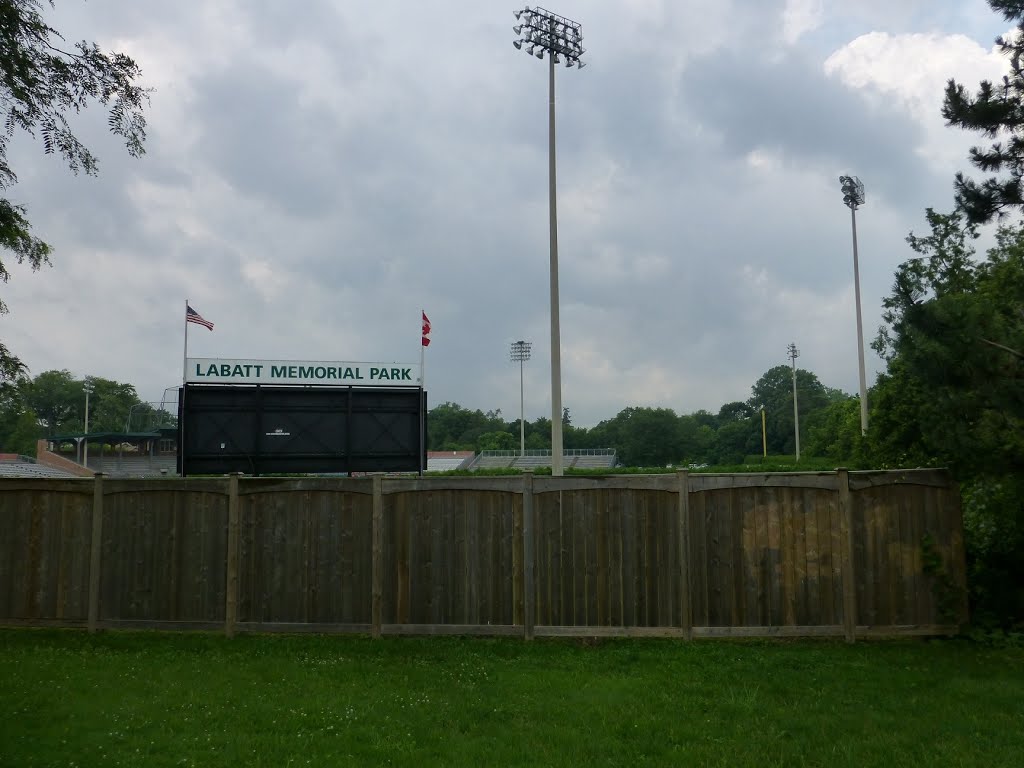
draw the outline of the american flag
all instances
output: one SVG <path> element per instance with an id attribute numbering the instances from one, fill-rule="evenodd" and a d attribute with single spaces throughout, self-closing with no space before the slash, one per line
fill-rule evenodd
<path id="1" fill-rule="evenodd" d="M 213 323 L 205 319 L 189 305 L 186 305 L 186 322 L 192 322 L 203 326 L 212 331 L 214 327 Z"/>

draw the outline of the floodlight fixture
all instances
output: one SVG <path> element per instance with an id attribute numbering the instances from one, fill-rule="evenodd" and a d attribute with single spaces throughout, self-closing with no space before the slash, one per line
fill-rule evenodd
<path id="1" fill-rule="evenodd" d="M 523 456 L 525 452 L 525 431 L 524 408 L 523 363 L 530 359 L 531 353 L 532 343 L 521 340 L 511 343 L 510 350 L 510 361 L 520 363 L 520 392 L 521 398 L 520 439 L 520 456 Z"/>
<path id="2" fill-rule="evenodd" d="M 841 190 L 844 195 L 844 203 L 853 210 L 865 203 L 865 197 L 864 186 L 858 177 L 852 176 L 841 176 L 839 180 L 841 185 Z"/>
<path id="3" fill-rule="evenodd" d="M 522 23 L 513 29 L 522 37 L 514 41 L 515 48 L 520 49 L 526 44 L 526 52 L 542 60 L 547 51 L 549 62 L 549 203 L 550 268 L 549 273 L 551 317 L 551 430 L 552 476 L 563 475 L 563 456 L 558 271 L 556 193 L 555 128 L 555 64 L 564 60 L 567 68 L 585 66 L 581 58 L 584 53 L 582 28 L 579 23 L 540 7 L 532 9 L 527 6 L 521 10 L 514 12 L 514 17 Z"/>
<path id="4" fill-rule="evenodd" d="M 515 42 L 533 42 L 541 48 L 541 53 L 537 58 L 543 58 L 543 52 L 547 51 L 557 64 L 559 55 L 575 63 L 579 61 L 585 50 L 582 44 L 582 29 L 579 23 L 542 8 L 531 9 L 527 8 L 513 13 L 520 23 L 513 27 L 514 32 L 524 38 Z"/>
<path id="5" fill-rule="evenodd" d="M 856 212 L 859 206 L 864 204 L 865 200 L 864 186 L 858 177 L 845 175 L 839 178 L 844 203 L 851 211 L 856 320 L 857 332 L 860 409 L 862 434 L 866 434 L 868 427 L 868 411 L 861 302 L 856 218 Z"/>

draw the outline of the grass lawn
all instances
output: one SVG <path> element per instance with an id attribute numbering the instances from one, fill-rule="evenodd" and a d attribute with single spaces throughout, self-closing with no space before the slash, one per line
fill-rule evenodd
<path id="1" fill-rule="evenodd" d="M 875 642 L 847 646 L 839 642 L 605 641 L 593 646 L 576 642 L 427 638 L 245 636 L 228 640 L 216 635 L 145 633 L 88 634 L 74 631 L 0 630 L 0 766 L 340 766 L 349 765 L 638 766 L 1024 766 L 1024 648 L 986 648 L 960 640 Z"/>

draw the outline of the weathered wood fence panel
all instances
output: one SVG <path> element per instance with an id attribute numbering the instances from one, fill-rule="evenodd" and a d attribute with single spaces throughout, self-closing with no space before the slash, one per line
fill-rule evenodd
<path id="1" fill-rule="evenodd" d="M 224 560 L 227 537 L 227 510 L 226 481 L 181 481 L 174 479 L 141 481 L 104 479 L 98 616 L 100 623 L 147 626 L 160 622 L 181 622 L 215 626 L 224 622 L 225 571 Z"/>
<path id="2" fill-rule="evenodd" d="M 88 592 L 93 483 L 89 480 L 10 480 L 4 481 L 0 495 L 0 617 L 15 619 L 30 623 L 84 624 L 88 616 Z"/>
<path id="3" fill-rule="evenodd" d="M 671 490 L 672 476 L 665 477 L 667 490 L 627 487 L 576 490 L 570 493 L 541 487 L 535 496 L 536 520 L 534 535 L 536 578 L 535 624 L 539 627 L 680 627 L 681 617 L 678 495 Z"/>
<path id="4" fill-rule="evenodd" d="M 256 629 L 305 624 L 369 630 L 371 621 L 372 485 L 369 479 L 347 480 L 343 485 L 331 480 L 271 480 L 248 478 L 239 483 L 237 590 L 238 609 L 237 620 L 240 628 Z"/>
<path id="5" fill-rule="evenodd" d="M 138 480 L 0 480 L 0 623 L 108 627 L 218 627 L 226 631 L 305 631 L 548 635 L 796 636 L 947 633 L 966 620 L 966 582 L 959 492 L 943 471 L 846 473 L 566 477 L 292 479 L 230 478 Z"/>

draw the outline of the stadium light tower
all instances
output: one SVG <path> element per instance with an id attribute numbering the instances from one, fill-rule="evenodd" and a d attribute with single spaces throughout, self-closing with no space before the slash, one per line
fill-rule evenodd
<path id="1" fill-rule="evenodd" d="M 582 44 L 582 29 L 580 24 L 542 8 L 527 8 L 513 13 L 518 23 L 512 30 L 520 37 L 513 42 L 514 47 L 542 60 L 547 51 L 549 62 L 549 206 L 551 351 L 551 408 L 552 476 L 563 475 L 562 420 L 560 353 L 559 301 L 557 241 L 555 123 L 555 65 L 564 62 L 567 69 L 575 66 L 581 69 L 586 65 L 580 58 L 585 51 Z"/>
<path id="2" fill-rule="evenodd" d="M 790 357 L 792 366 L 792 382 L 793 388 L 794 410 L 795 448 L 795 458 L 798 463 L 800 459 L 800 437 L 798 413 L 797 390 L 797 378 L 795 362 L 800 353 L 795 344 L 791 343 L 788 347 L 788 356 Z"/>
<path id="3" fill-rule="evenodd" d="M 83 465 L 87 467 L 88 457 L 88 441 L 89 419 L 89 399 L 90 395 L 94 390 L 94 386 L 90 379 L 86 378 L 83 384 L 83 390 L 85 393 L 85 402 L 84 431 L 85 435 L 84 440 Z"/>
<path id="4" fill-rule="evenodd" d="M 520 456 L 525 456 L 525 437 L 524 404 L 523 369 L 523 363 L 530 359 L 532 343 L 520 340 L 511 344 L 510 351 L 510 358 L 512 362 L 519 362 L 520 366 L 520 392 L 521 398 L 520 439 Z"/>
<path id="5" fill-rule="evenodd" d="M 862 320 L 856 220 L 856 209 L 865 202 L 864 186 L 858 177 L 841 176 L 840 181 L 845 203 L 851 210 L 856 316 L 858 352 L 860 405 L 862 434 L 866 434 L 868 427 L 868 413 Z"/>

